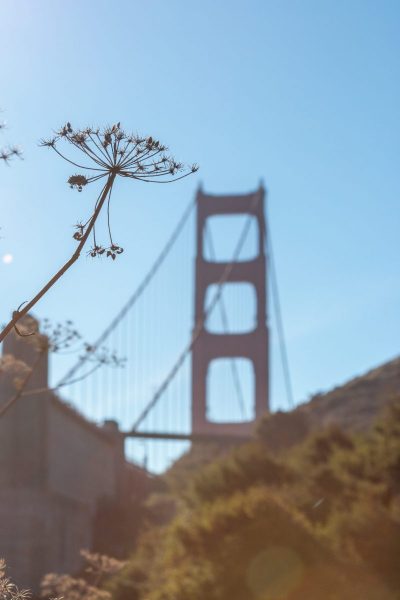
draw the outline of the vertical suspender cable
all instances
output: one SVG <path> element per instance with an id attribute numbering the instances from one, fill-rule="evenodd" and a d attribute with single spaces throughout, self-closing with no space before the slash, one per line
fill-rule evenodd
<path id="1" fill-rule="evenodd" d="M 271 234 L 269 224 L 267 219 L 266 224 L 267 231 L 266 252 L 269 262 L 271 277 L 271 294 L 276 316 L 277 330 L 281 356 L 286 392 L 289 409 L 294 409 L 294 402 L 292 384 L 290 373 L 288 356 L 286 347 L 282 315 L 279 293 L 276 270 L 273 251 Z"/>
<path id="2" fill-rule="evenodd" d="M 183 229 L 195 205 L 195 201 L 191 201 L 176 226 L 170 237 L 144 278 L 133 294 L 109 325 L 91 346 L 93 352 L 105 341 L 112 331 L 142 295 L 164 262 Z M 59 381 L 55 388 L 64 386 L 91 356 L 87 352 L 86 355 L 78 360 Z"/>
<path id="3" fill-rule="evenodd" d="M 197 323 L 187 344 L 182 350 L 174 364 L 153 396 L 139 415 L 133 425 L 131 432 L 135 431 L 146 418 L 149 412 L 154 408 L 166 389 L 170 384 L 192 350 L 200 335 L 209 316 L 219 301 L 223 285 L 228 281 L 229 277 L 240 254 L 248 233 L 252 217 L 250 213 L 245 224 L 234 251 L 231 262 L 227 263 L 221 276 L 216 285 L 217 290 L 210 303 Z"/>

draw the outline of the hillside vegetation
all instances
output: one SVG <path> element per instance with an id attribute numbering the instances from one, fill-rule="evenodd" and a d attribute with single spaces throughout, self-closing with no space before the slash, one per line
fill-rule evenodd
<path id="1" fill-rule="evenodd" d="M 268 418 L 261 424 L 257 440 L 230 450 L 213 460 L 206 454 L 206 464 L 199 468 L 200 454 L 185 458 L 165 477 L 167 491 L 151 499 L 149 514 L 153 512 L 136 550 L 127 565 L 111 584 L 110 590 L 115 600 L 395 600 L 400 597 L 400 399 L 385 397 L 380 400 L 387 407 L 370 431 L 350 432 L 335 426 L 311 430 L 301 413 L 280 414 L 278 431 L 289 433 L 287 443 L 271 454 L 271 426 Z"/>

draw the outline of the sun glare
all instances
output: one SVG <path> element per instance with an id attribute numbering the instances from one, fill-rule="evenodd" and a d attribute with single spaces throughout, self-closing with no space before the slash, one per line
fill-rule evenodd
<path id="1" fill-rule="evenodd" d="M 3 255 L 2 259 L 3 263 L 7 265 L 12 263 L 13 261 L 13 255 L 9 253 L 8 253 L 4 255 Z"/>

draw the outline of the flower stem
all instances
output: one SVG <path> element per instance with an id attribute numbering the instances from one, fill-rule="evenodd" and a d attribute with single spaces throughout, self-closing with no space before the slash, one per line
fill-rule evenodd
<path id="1" fill-rule="evenodd" d="M 30 301 L 20 310 L 14 312 L 12 318 L 0 333 L 0 343 L 6 337 L 20 319 L 30 311 L 33 307 L 66 272 L 78 259 L 87 241 L 110 191 L 115 179 L 116 173 L 111 172 L 101 194 L 93 215 L 90 220 L 87 228 L 75 251 L 71 257 Z"/>

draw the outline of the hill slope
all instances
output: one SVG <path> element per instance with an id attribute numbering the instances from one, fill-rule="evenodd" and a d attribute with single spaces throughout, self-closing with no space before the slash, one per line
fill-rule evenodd
<path id="1" fill-rule="evenodd" d="M 324 427 L 334 424 L 348 431 L 364 431 L 370 428 L 377 415 L 393 397 L 400 394 L 400 357 L 369 371 L 365 374 L 352 379 L 348 382 L 335 388 L 329 392 L 316 395 L 307 403 L 300 406 L 297 410 L 306 414 L 312 427 Z"/>

